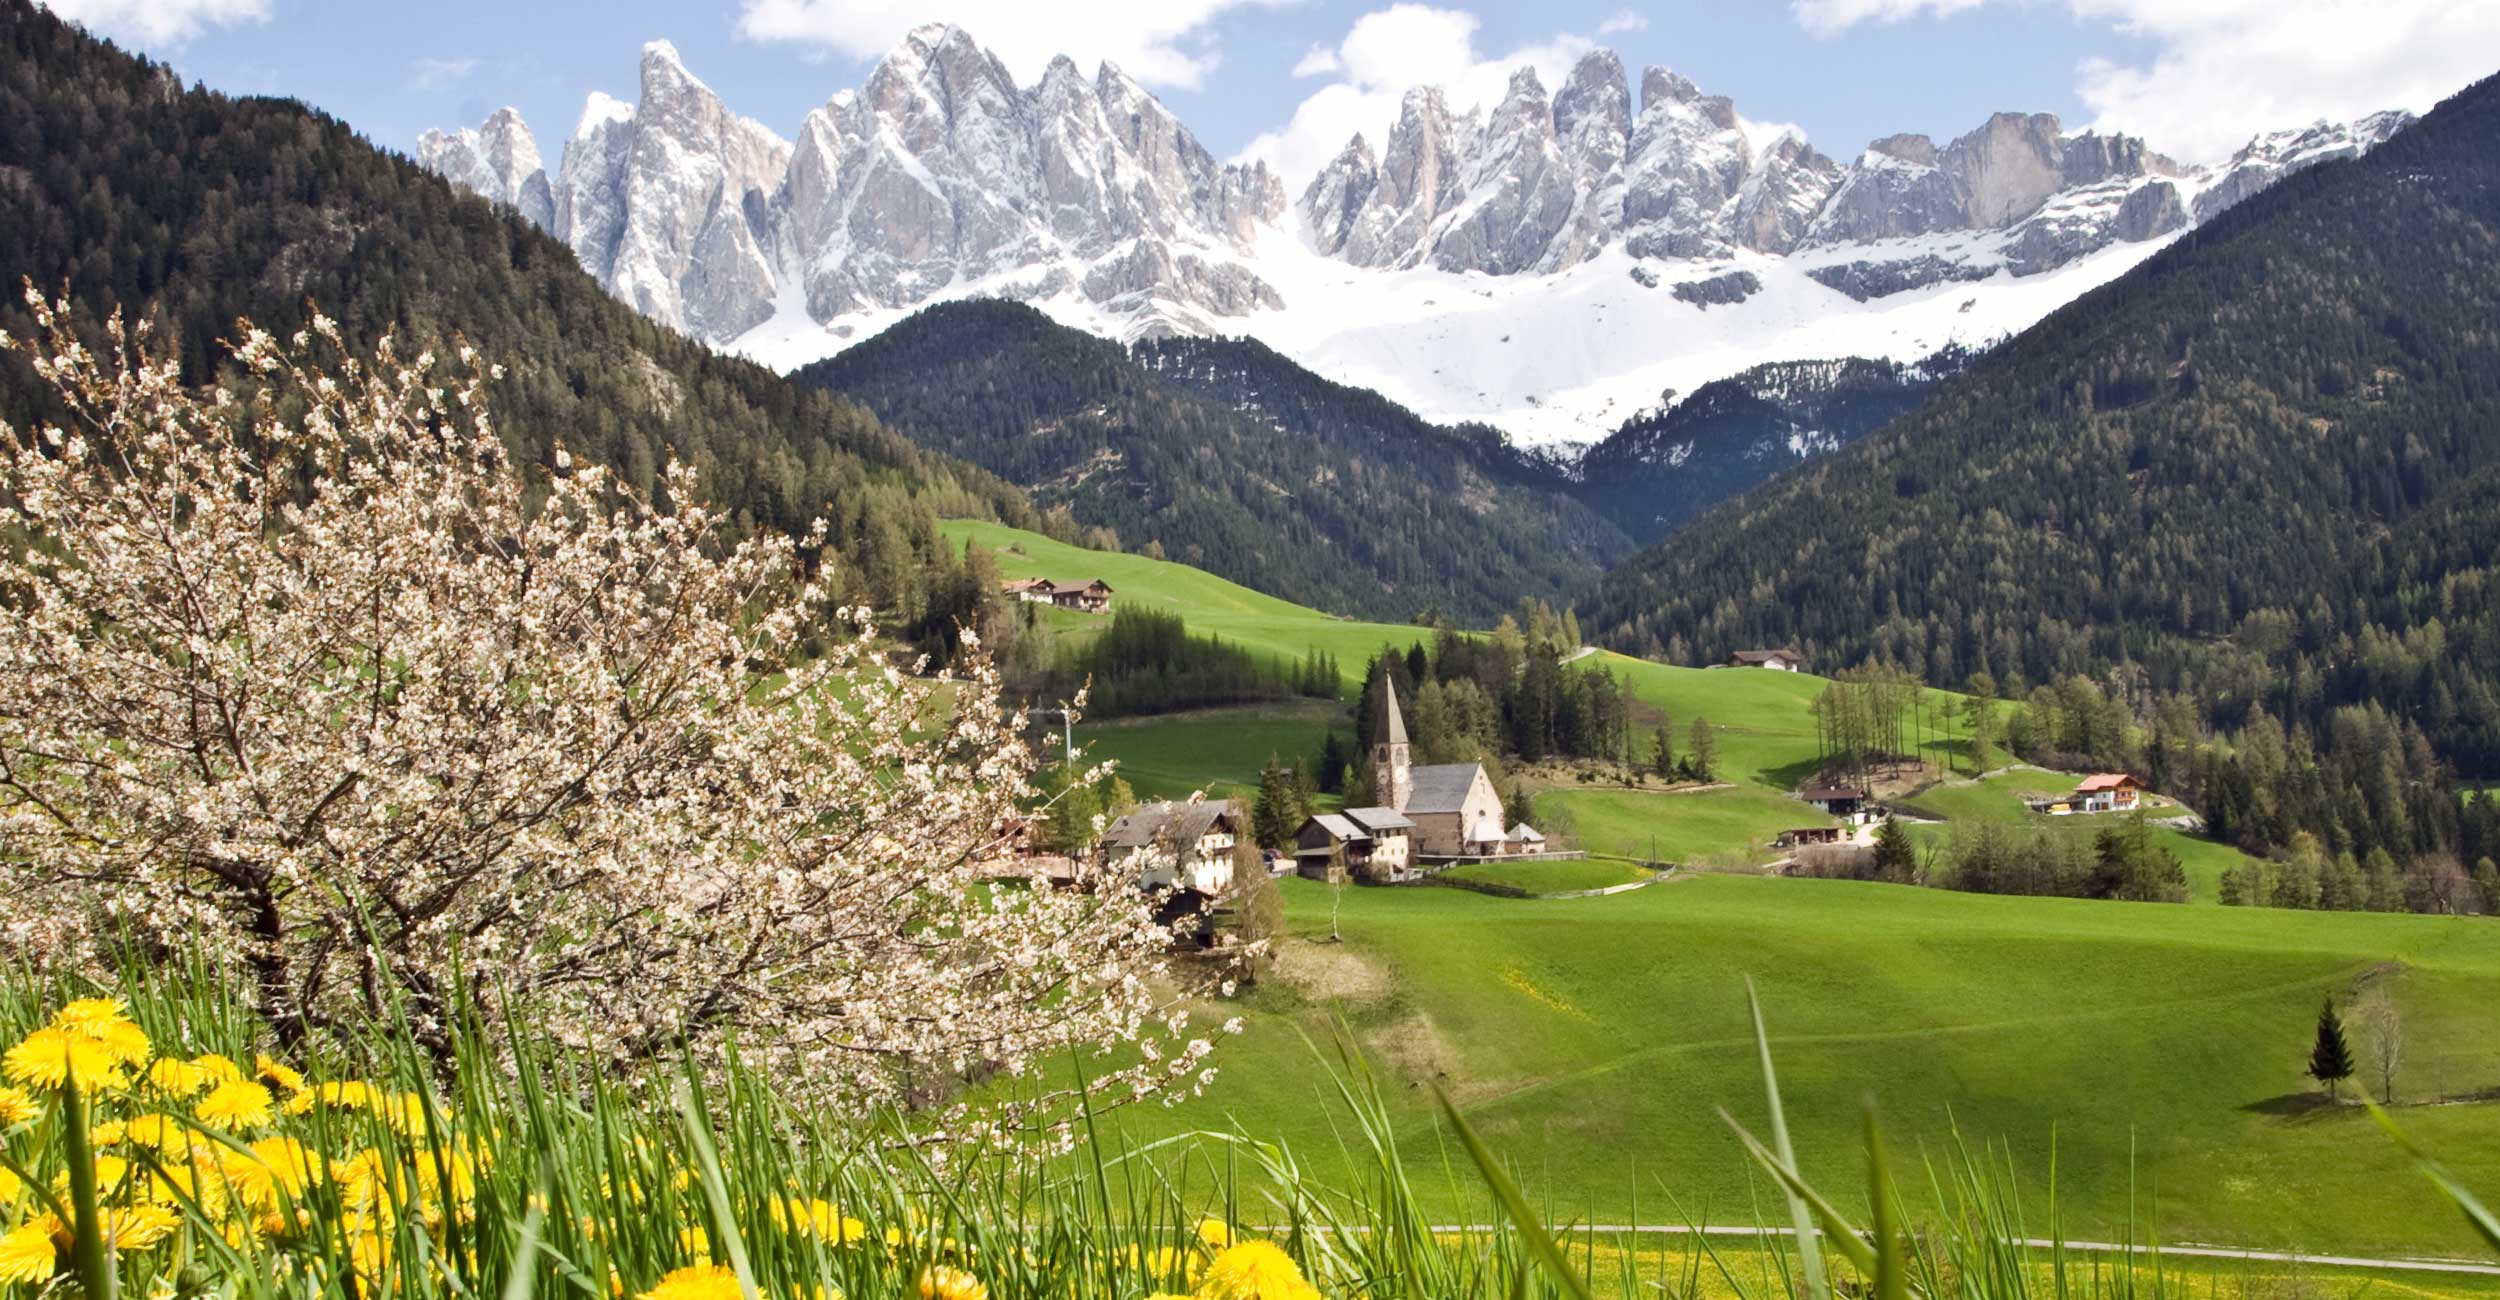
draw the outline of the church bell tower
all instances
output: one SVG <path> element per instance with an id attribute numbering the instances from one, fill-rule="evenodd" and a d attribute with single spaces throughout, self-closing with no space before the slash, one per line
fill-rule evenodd
<path id="1" fill-rule="evenodd" d="M 1381 680 L 1381 707 L 1371 759 L 1376 798 L 1382 805 L 1403 812 L 1412 796 L 1412 775 L 1409 741 L 1392 680 L 1385 674 Z"/>

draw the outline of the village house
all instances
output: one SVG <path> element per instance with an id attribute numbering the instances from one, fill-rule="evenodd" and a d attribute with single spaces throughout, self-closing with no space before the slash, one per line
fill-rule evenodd
<path id="1" fill-rule="evenodd" d="M 1815 785 L 1802 788 L 1795 794 L 1798 799 L 1849 825 L 1861 824 L 1873 816 L 1867 805 L 1867 792 L 1857 787 L 1833 785 Z"/>
<path id="2" fill-rule="evenodd" d="M 1805 658 L 1792 648 L 1741 650 L 1731 655 L 1727 665 L 1735 667 L 1749 667 L 1788 672 L 1802 672 L 1805 668 Z"/>
<path id="3" fill-rule="evenodd" d="M 1409 740 L 1393 685 L 1384 680 L 1380 696 L 1381 714 L 1371 757 L 1375 792 L 1385 806 L 1412 821 L 1413 852 L 1419 857 L 1497 856 L 1516 851 L 1504 823 L 1504 807 L 1481 763 L 1412 766 Z M 1523 825 L 1518 829 L 1533 834 L 1533 829 Z"/>
<path id="4" fill-rule="evenodd" d="M 1206 800 L 1146 803 L 1109 824 L 1098 850 L 1104 868 L 1130 879 L 1155 898 L 1155 921 L 1182 943 L 1205 949 L 1217 942 L 1215 916 L 1220 900 L 1232 889 L 1236 847 L 1247 833 L 1249 815 L 1239 801 Z"/>
<path id="5" fill-rule="evenodd" d="M 1099 849 L 1103 865 L 1137 880 L 1142 889 L 1195 894 L 1212 900 L 1232 888 L 1235 847 L 1249 819 L 1237 800 L 1148 802 L 1110 823 Z"/>
<path id="6" fill-rule="evenodd" d="M 1001 594 L 1026 602 L 1051 605 L 1093 613 L 1109 612 L 1114 589 L 1105 581 L 1097 578 L 1080 582 L 1033 578 L 1005 582 L 1001 586 Z"/>
<path id="7" fill-rule="evenodd" d="M 1409 878 L 1413 873 L 1412 836 L 1413 822 L 1393 809 L 1374 806 L 1313 815 L 1296 832 L 1294 853 L 1297 873 L 1309 879 L 1326 880 L 1332 863 L 1340 859 L 1356 878 L 1378 883 L 1391 883 Z"/>
<path id="8" fill-rule="evenodd" d="M 2026 801 L 2034 810 L 2054 816 L 2095 814 L 2109 812 L 2132 812 L 2141 805 L 2146 788 L 2137 778 L 2125 773 L 2104 773 L 2087 776 L 2070 795 L 2034 797 Z"/>

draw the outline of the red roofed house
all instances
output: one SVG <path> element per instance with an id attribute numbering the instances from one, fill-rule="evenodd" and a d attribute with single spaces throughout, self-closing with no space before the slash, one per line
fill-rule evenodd
<path id="1" fill-rule="evenodd" d="M 2128 773 L 2105 773 L 2088 776 L 2077 788 L 2072 798 L 2076 811 L 2086 813 L 2131 811 L 2138 807 L 2145 789 L 2142 783 Z"/>

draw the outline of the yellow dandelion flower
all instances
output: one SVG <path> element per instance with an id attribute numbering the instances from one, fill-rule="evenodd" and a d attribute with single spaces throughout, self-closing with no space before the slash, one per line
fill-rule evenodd
<path id="1" fill-rule="evenodd" d="M 190 1064 L 204 1072 L 211 1083 L 220 1083 L 244 1080 L 246 1076 L 242 1068 L 229 1058 L 215 1053 L 206 1053 L 193 1058 Z"/>
<path id="2" fill-rule="evenodd" d="M 1318 1292 L 1306 1281 L 1294 1260 L 1280 1248 L 1266 1241 L 1244 1241 L 1226 1248 L 1211 1261 L 1195 1293 L 1202 1300 L 1318 1300 Z"/>
<path id="3" fill-rule="evenodd" d="M 685 1228 L 679 1234 L 678 1240 L 682 1253 L 691 1256 L 707 1255 L 709 1251 L 709 1241 L 707 1231 L 698 1225 Z"/>
<path id="4" fill-rule="evenodd" d="M 152 1050 L 148 1037 L 140 1027 L 125 1020 L 93 1024 L 70 1032 L 81 1033 L 100 1048 L 119 1065 L 134 1068 L 149 1060 Z"/>
<path id="5" fill-rule="evenodd" d="M 1196 1234 L 1205 1247 L 1213 1251 L 1221 1251 L 1234 1244 L 1235 1237 L 1231 1226 L 1222 1218 L 1211 1216 L 1201 1217 L 1196 1227 Z"/>
<path id="6" fill-rule="evenodd" d="M 968 1271 L 938 1264 L 923 1270 L 918 1280 L 918 1294 L 921 1300 L 987 1300 L 988 1293 L 986 1286 Z"/>
<path id="7" fill-rule="evenodd" d="M 793 1197 L 772 1206 L 772 1216 L 778 1226 L 810 1235 L 831 1244 L 840 1245 L 863 1240 L 867 1231 L 864 1222 L 857 1218 L 843 1215 L 837 1207 L 825 1200 Z"/>
<path id="8" fill-rule="evenodd" d="M 1140 1271 L 1153 1280 L 1164 1282 L 1178 1276 L 1186 1283 L 1194 1282 L 1203 1264 L 1202 1258 L 1195 1252 L 1168 1245 L 1157 1247 L 1144 1254 L 1139 1261 Z"/>
<path id="9" fill-rule="evenodd" d="M 92 998 L 71 1001 L 55 1014 L 52 1023 L 56 1026 L 86 1031 L 88 1027 L 128 1022 L 126 1000 L 119 998 Z"/>
<path id="10" fill-rule="evenodd" d="M 260 1209 L 274 1209 L 282 1197 L 293 1202 L 323 1175 L 319 1158 L 294 1137 L 273 1137 L 250 1143 L 249 1154 L 226 1151 L 224 1171 L 238 1198 Z"/>
<path id="11" fill-rule="evenodd" d="M 196 1105 L 194 1113 L 201 1123 L 211 1128 L 227 1131 L 256 1127 L 266 1124 L 274 1114 L 275 1100 L 266 1086 L 249 1080 L 237 1080 L 219 1084 Z"/>
<path id="12" fill-rule="evenodd" d="M 154 1204 L 109 1207 L 104 1211 L 103 1236 L 116 1250 L 146 1250 L 169 1236 L 180 1223 L 180 1215 L 170 1207 Z"/>
<path id="13" fill-rule="evenodd" d="M 291 1095 L 305 1091 L 306 1083 L 304 1077 L 300 1072 L 265 1054 L 257 1054 L 254 1075 L 263 1081 L 279 1088 Z"/>
<path id="14" fill-rule="evenodd" d="M 742 1300 L 742 1289 L 733 1270 L 717 1264 L 700 1263 L 679 1268 L 666 1274 L 656 1286 L 641 1295 L 640 1300 Z"/>
<path id="15" fill-rule="evenodd" d="M 413 1093 L 389 1094 L 373 1094 L 369 1103 L 374 1112 L 384 1119 L 394 1130 L 404 1135 L 422 1134 L 426 1128 L 426 1102 L 423 1096 Z"/>
<path id="16" fill-rule="evenodd" d="M 114 1120 L 93 1124 L 89 1130 L 89 1139 L 92 1144 L 99 1147 L 119 1145 L 124 1141 L 127 1135 L 127 1126 L 124 1121 Z"/>
<path id="17" fill-rule="evenodd" d="M 126 1082 L 118 1056 L 95 1039 L 54 1026 L 32 1032 L 0 1058 L 0 1071 L 17 1084 L 57 1089 L 74 1076 L 84 1091 L 121 1088 Z"/>
<path id="18" fill-rule="evenodd" d="M 23 1089 L 11 1086 L 0 1086 L 0 1129 L 35 1119 L 40 1113 L 40 1107 L 31 1095 Z"/>
<path id="19" fill-rule="evenodd" d="M 24 1192 L 23 1184 L 16 1174 L 4 1167 L 0 1167 L 0 1208 L 13 1207 L 21 1198 Z"/>
<path id="20" fill-rule="evenodd" d="M 361 1109 L 369 1107 L 376 1093 L 366 1082 L 364 1081 L 326 1082 L 291 1095 L 285 1104 L 288 1114 L 301 1115 L 309 1112 L 317 1105 L 327 1108 L 348 1109 Z"/>
<path id="21" fill-rule="evenodd" d="M 188 1098 L 205 1089 L 214 1080 L 209 1070 L 195 1062 L 167 1057 L 158 1060 L 150 1066 L 145 1076 L 148 1083 L 157 1091 L 173 1098 Z"/>
<path id="22" fill-rule="evenodd" d="M 56 1218 L 48 1214 L 33 1219 L 0 1236 L 0 1283 L 39 1283 L 51 1279 L 58 1271 L 59 1257 L 55 1238 L 61 1226 Z"/>
<path id="23" fill-rule="evenodd" d="M 202 1141 L 187 1127 L 172 1117 L 161 1113 L 149 1113 L 133 1117 L 120 1125 L 125 1138 L 131 1144 L 143 1146 L 171 1155 L 185 1154 Z M 100 1143 L 104 1140 L 99 1136 L 96 1140 Z"/>

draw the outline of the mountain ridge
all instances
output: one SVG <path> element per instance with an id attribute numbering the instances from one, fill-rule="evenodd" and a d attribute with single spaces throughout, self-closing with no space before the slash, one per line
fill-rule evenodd
<path id="1" fill-rule="evenodd" d="M 787 370 L 838 351 L 929 301 L 962 296 L 1013 297 L 1106 337 L 1252 334 L 1332 379 L 1374 387 L 1439 423 L 1492 422 L 1523 442 L 1595 441 L 1663 386 L 1690 388 L 1761 362 L 1860 353 L 1909 362 L 1950 343 L 1975 344 L 2022 327 L 2109 273 L 2069 274 L 2106 255 L 2153 247 L 2302 164 L 2381 141 L 2404 115 L 2268 135 L 2213 169 L 2182 169 L 2136 138 L 2067 133 L 2051 114 L 2001 114 L 1943 146 L 1917 135 L 1884 136 L 1843 164 L 1791 133 L 1752 133 L 1729 101 L 1662 67 L 1643 71 L 1638 102 L 1619 56 L 1593 50 L 1554 94 L 1524 68 L 1489 114 L 1459 113 L 1431 86 L 1412 89 L 1378 157 L 1360 134 L 1293 199 L 1261 163 L 1220 163 L 1156 97 L 1106 63 L 1088 80 L 1064 57 L 1024 88 L 961 27 L 917 28 L 866 77 L 810 113 L 789 143 L 733 113 L 660 41 L 646 48 L 637 104 L 594 94 L 540 209 L 524 176 L 481 163 L 494 137 L 526 132 L 507 109 L 474 133 L 429 133 L 418 152 L 428 167 L 550 220 L 598 279 L 652 316 Z M 1425 349 L 1395 336 L 1416 317 L 1479 288 L 1610 309 L 1609 319 L 1676 323 L 1675 306 L 1621 292 L 1625 274 L 1687 284 L 1753 273 L 1762 288 L 1727 301 L 1744 337 L 1710 370 L 1661 376 L 1615 357 L 1522 392 L 1467 386 L 1478 338 Z M 1841 346 L 1815 328 L 1840 300 L 1866 319 Z M 1979 312 L 1951 311 L 1946 294 L 1986 301 Z"/>

